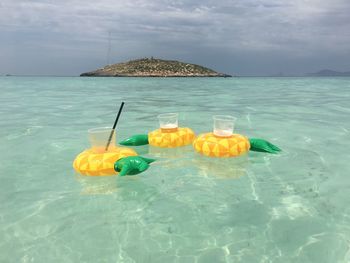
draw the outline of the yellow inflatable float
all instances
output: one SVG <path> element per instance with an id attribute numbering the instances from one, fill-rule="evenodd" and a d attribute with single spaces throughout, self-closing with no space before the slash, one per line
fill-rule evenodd
<path id="1" fill-rule="evenodd" d="M 181 128 L 178 128 L 170 130 L 158 129 L 149 133 L 148 136 L 148 141 L 150 145 L 158 147 L 167 148 L 173 148 L 188 145 L 192 143 L 195 137 L 195 135 L 193 131 L 189 128 L 185 127 Z"/>
<path id="2" fill-rule="evenodd" d="M 117 161 L 125 157 L 132 156 L 137 156 L 137 153 L 133 150 L 128 148 L 116 147 L 114 146 L 106 152 L 99 152 L 95 150 L 97 149 L 91 148 L 86 150 L 80 153 L 75 159 L 73 163 L 74 169 L 81 174 L 86 175 L 92 176 L 113 175 L 117 174 L 118 172 L 114 170 L 114 166 Z"/>
<path id="3" fill-rule="evenodd" d="M 154 162 L 154 159 L 146 158 L 137 155 L 137 154 L 134 150 L 127 148 L 115 146 L 116 136 L 115 130 L 124 105 L 126 103 L 122 102 L 112 128 L 108 127 L 96 128 L 88 130 L 90 142 L 92 147 L 84 151 L 77 156 L 74 161 L 73 164 L 74 169 L 81 174 L 85 175 L 96 176 L 111 175 L 118 174 L 122 176 L 127 175 L 133 175 L 138 174 L 148 169 L 150 163 Z"/>
<path id="4" fill-rule="evenodd" d="M 143 134 L 135 135 L 120 142 L 121 145 L 134 146 L 144 145 L 148 144 L 152 146 L 164 148 L 172 148 L 184 146 L 192 144 L 192 143 L 195 138 L 195 134 L 190 128 L 184 127 L 178 127 L 178 113 L 169 113 L 165 114 L 158 115 L 159 122 L 161 127 L 147 134 Z"/>
<path id="5" fill-rule="evenodd" d="M 206 133 L 198 136 L 193 143 L 193 146 L 196 151 L 206 156 L 213 157 L 236 157 L 244 154 L 248 152 L 250 148 L 250 144 L 249 140 L 245 137 L 239 134 L 234 134 L 229 137 L 219 137 L 211 133 Z"/>
<path id="6" fill-rule="evenodd" d="M 115 146 L 115 131 L 108 127 L 101 128 L 89 129 L 89 137 L 92 147 L 86 150 L 77 155 L 73 163 L 73 168 L 79 173 L 83 175 L 94 176 L 102 176 L 119 174 L 120 175 L 133 175 L 145 171 L 149 166 L 149 164 L 156 160 L 138 156 L 136 152 L 132 149 L 124 147 L 119 147 Z"/>
<path id="7" fill-rule="evenodd" d="M 217 115 L 213 116 L 214 124 L 213 132 L 211 132 L 199 135 L 194 141 L 193 144 L 194 149 L 199 153 L 206 156 L 213 157 L 237 157 L 246 154 L 249 150 L 263 152 L 276 153 L 280 151 L 278 147 L 262 139 L 248 138 L 242 135 L 233 133 L 234 125 L 236 118 L 228 115 Z"/>

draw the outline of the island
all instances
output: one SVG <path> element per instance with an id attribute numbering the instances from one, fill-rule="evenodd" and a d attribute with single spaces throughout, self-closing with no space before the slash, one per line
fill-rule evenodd
<path id="1" fill-rule="evenodd" d="M 309 73 L 305 75 L 307 76 L 314 77 L 346 77 L 350 76 L 350 71 L 346 72 L 342 72 L 326 69 L 313 73 Z"/>
<path id="2" fill-rule="evenodd" d="M 133 60 L 126 62 L 116 64 L 108 65 L 102 68 L 98 69 L 94 71 L 83 73 L 79 76 L 88 77 L 233 77 L 227 74 L 219 73 L 211 69 L 198 65 L 171 60 L 155 59 L 157 58 L 145 58 Z"/>

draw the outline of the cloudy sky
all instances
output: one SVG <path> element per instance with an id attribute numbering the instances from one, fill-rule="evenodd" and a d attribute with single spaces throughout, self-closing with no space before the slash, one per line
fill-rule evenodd
<path id="1" fill-rule="evenodd" d="M 203 65 L 225 73 L 244 75 L 263 75 L 280 73 L 295 74 L 315 71 L 326 68 L 343 71 L 350 71 L 350 0 L 296 0 L 292 1 L 274 0 L 190 0 L 186 1 L 164 0 L 58 0 L 0 0 L 0 74 L 37 74 L 74 75 L 104 66 L 108 61 L 108 43 L 110 38 L 110 61 L 114 63 L 141 57 L 155 57 L 179 60 Z"/>

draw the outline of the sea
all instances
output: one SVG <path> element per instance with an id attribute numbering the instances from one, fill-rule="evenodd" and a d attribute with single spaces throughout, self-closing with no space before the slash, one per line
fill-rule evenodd
<path id="1" fill-rule="evenodd" d="M 245 77 L 223 78 L 92 78 L 70 77 L 10 77 L 0 77 L 0 262 L 177 262 L 182 263 L 253 262 L 306 262 L 331 263 L 350 262 L 350 78 L 275 78 Z M 90 147 L 87 130 L 92 128 L 112 126 L 122 100 L 125 104 L 117 126 L 117 142 L 132 135 L 147 133 L 159 127 L 157 115 L 164 113 L 178 113 L 180 127 L 190 127 L 198 134 L 213 131 L 213 115 L 231 115 L 237 118 L 234 133 L 267 140 L 283 149 L 280 154 L 253 152 L 238 158 L 212 158 L 201 156 L 190 146 L 167 150 L 145 146 L 133 147 L 139 155 L 157 159 L 144 173 L 132 176 L 109 176 L 95 177 L 79 175 L 73 170 L 72 163 L 77 154 Z"/>

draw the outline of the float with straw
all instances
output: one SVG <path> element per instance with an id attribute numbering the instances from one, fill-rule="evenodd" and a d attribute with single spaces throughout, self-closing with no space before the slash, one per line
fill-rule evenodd
<path id="1" fill-rule="evenodd" d="M 106 127 L 90 129 L 88 132 L 91 145 L 92 147 L 78 154 L 73 163 L 74 169 L 81 174 L 91 176 L 116 175 L 114 174 L 125 175 L 131 175 L 140 173 L 145 171 L 154 160 L 138 156 L 136 152 L 132 149 L 124 147 L 118 147 L 115 145 L 116 137 L 115 129 L 125 102 L 122 102 L 113 126 L 112 128 Z"/>

